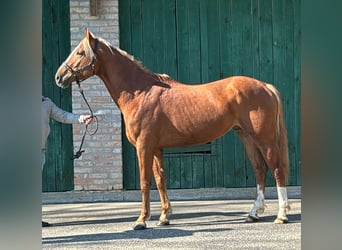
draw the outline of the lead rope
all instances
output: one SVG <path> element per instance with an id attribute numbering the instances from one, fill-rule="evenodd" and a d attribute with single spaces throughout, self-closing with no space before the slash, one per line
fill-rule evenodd
<path id="1" fill-rule="evenodd" d="M 89 136 L 93 135 L 97 132 L 98 128 L 98 120 L 97 116 L 94 115 L 92 110 L 83 92 L 83 90 L 80 85 L 80 81 L 77 79 L 77 75 L 76 77 L 76 81 L 79 88 L 79 91 L 82 96 L 83 99 L 88 107 L 89 110 L 92 118 L 94 118 L 96 121 L 96 128 L 93 133 L 88 134 L 91 135 Z M 81 156 L 84 151 L 85 153 L 85 150 L 82 150 L 83 143 L 88 130 L 88 125 L 90 124 L 86 124 L 81 141 L 81 143 L 79 149 L 71 158 L 72 160 L 77 159 Z"/>

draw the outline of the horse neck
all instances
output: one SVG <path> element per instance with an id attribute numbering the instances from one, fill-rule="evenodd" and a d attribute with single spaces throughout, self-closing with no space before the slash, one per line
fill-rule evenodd
<path id="1" fill-rule="evenodd" d="M 134 99 L 136 95 L 140 94 L 149 89 L 155 78 L 154 74 L 150 72 L 145 69 L 135 61 L 129 58 L 125 55 L 121 53 L 114 48 L 112 48 L 113 53 L 103 53 L 108 50 L 103 50 L 102 53 L 99 53 L 97 58 L 98 58 L 100 66 L 97 75 L 102 79 L 114 101 L 119 107 L 122 111 L 123 106 L 130 102 Z"/>

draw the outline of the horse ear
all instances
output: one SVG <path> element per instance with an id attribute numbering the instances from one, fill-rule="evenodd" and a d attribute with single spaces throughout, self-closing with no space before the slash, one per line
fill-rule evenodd
<path id="1" fill-rule="evenodd" d="M 88 33 L 90 33 L 88 29 L 89 28 L 85 28 L 85 36 L 89 41 L 89 38 L 90 34 Z"/>
<path id="2" fill-rule="evenodd" d="M 88 28 L 85 28 L 85 36 L 89 42 L 92 38 L 94 38 L 93 34 L 90 32 Z"/>

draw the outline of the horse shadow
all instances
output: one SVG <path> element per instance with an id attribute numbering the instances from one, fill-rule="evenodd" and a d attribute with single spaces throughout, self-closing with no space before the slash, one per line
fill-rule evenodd
<path id="1" fill-rule="evenodd" d="M 101 233 L 91 234 L 73 235 L 53 237 L 46 237 L 42 238 L 42 244 L 60 244 L 90 242 L 98 242 L 118 240 L 129 239 L 142 239 L 147 240 L 168 238 L 185 237 L 194 235 L 194 233 L 205 232 L 215 233 L 216 232 L 228 231 L 232 229 L 226 228 L 205 229 L 193 230 L 188 230 L 176 228 L 161 227 L 159 228 L 148 228 L 144 230 L 129 230 L 121 232 L 113 233 Z"/>
<path id="2" fill-rule="evenodd" d="M 161 227 L 159 228 L 148 228 L 144 230 L 129 230 L 121 232 L 113 233 L 105 233 L 89 234 L 73 235 L 53 237 L 46 237 L 42 238 L 42 244 L 60 244 L 73 243 L 92 242 L 111 241 L 115 240 L 132 239 L 138 239 L 149 240 L 156 239 L 171 238 L 191 236 L 195 233 L 202 232 L 208 232 L 212 233 L 217 232 L 228 231 L 232 229 L 226 228 L 203 229 L 195 230 L 189 230 L 174 228 Z"/>
<path id="3" fill-rule="evenodd" d="M 206 220 L 203 223 L 200 221 L 192 223 L 183 222 L 177 223 L 177 220 L 190 219 L 198 218 L 199 220 L 203 217 L 208 216 L 220 216 L 224 215 L 228 216 L 239 215 L 235 213 L 226 213 L 204 212 L 193 214 L 194 213 L 179 214 L 174 214 L 172 217 L 171 224 L 167 226 L 157 227 L 148 227 L 144 230 L 129 230 L 121 232 L 74 235 L 51 237 L 46 237 L 42 238 L 42 244 L 64 244 L 71 243 L 94 242 L 128 239 L 154 239 L 171 238 L 191 236 L 195 233 L 204 232 L 208 232 L 212 233 L 233 230 L 225 227 L 219 228 L 193 229 L 184 229 L 188 226 L 204 226 L 217 224 L 218 220 L 214 218 L 211 220 Z M 102 224 L 129 223 L 133 224 L 137 217 L 122 217 L 119 218 L 95 220 L 75 221 L 56 223 L 52 224 L 53 227 L 76 226 Z M 154 215 L 148 223 L 148 226 L 158 221 L 158 216 Z M 224 221 L 220 221 L 220 224 L 224 224 Z"/>
<path id="4" fill-rule="evenodd" d="M 245 220 L 248 215 L 244 212 L 198 212 L 196 213 L 187 213 L 173 214 L 171 218 L 171 226 L 180 225 L 178 226 L 195 225 L 201 225 L 224 224 L 229 224 L 246 223 Z M 133 224 L 137 218 L 135 215 L 130 217 L 126 217 L 107 219 L 85 220 L 80 220 L 67 222 L 55 223 L 52 225 L 56 227 L 61 226 L 78 226 L 82 225 L 103 224 L 129 223 L 131 222 Z M 301 219 L 301 214 L 288 214 L 289 223 L 300 223 Z M 269 216 L 261 216 L 259 223 L 266 223 L 273 222 L 275 218 L 274 214 Z M 150 221 L 147 223 L 154 223 L 151 221 L 158 221 L 159 215 L 152 215 Z M 211 219 L 204 220 L 206 221 L 200 219 L 204 217 L 207 217 Z M 192 220 L 197 219 L 197 222 Z"/>
<path id="5" fill-rule="evenodd" d="M 201 221 L 201 217 L 213 217 L 209 220 L 206 220 L 205 224 L 211 224 L 219 222 L 220 223 L 224 223 L 238 221 L 242 221 L 246 218 L 246 213 L 242 212 L 199 212 L 195 213 L 190 213 L 172 214 L 171 219 L 172 225 L 187 225 L 187 222 L 175 223 L 178 220 L 187 220 L 198 219 L 199 221 L 193 223 L 199 225 L 205 225 Z M 78 226 L 83 225 L 102 224 L 129 223 L 131 222 L 133 224 L 137 218 L 135 215 L 130 217 L 124 217 L 107 219 L 85 220 L 78 220 L 66 222 L 54 223 L 53 225 L 54 227 L 67 226 Z M 153 223 L 153 221 L 158 221 L 160 215 L 152 215 L 150 219 L 147 223 Z M 226 217 L 228 217 L 231 219 L 221 219 Z M 219 217 L 220 219 L 216 219 Z"/>
<path id="6" fill-rule="evenodd" d="M 202 212 L 198 213 L 193 213 L 173 214 L 170 226 L 158 227 L 149 227 L 144 230 L 129 230 L 121 232 L 111 233 L 106 233 L 86 234 L 51 237 L 46 237 L 42 238 L 42 244 L 62 244 L 71 243 L 94 242 L 109 241 L 127 239 L 156 239 L 171 238 L 191 236 L 195 233 L 204 232 L 214 233 L 217 232 L 230 231 L 235 229 L 226 227 L 199 229 L 184 229 L 189 227 L 196 226 L 224 225 L 245 223 L 246 213 L 242 212 Z M 80 221 L 66 222 L 53 224 L 53 226 L 69 226 L 98 224 L 123 223 L 134 223 L 136 217 L 125 217 L 121 218 Z M 289 214 L 288 216 L 290 223 L 300 223 L 301 219 L 301 214 Z M 258 223 L 272 223 L 276 216 L 263 216 Z M 158 221 L 158 216 L 152 216 L 151 221 L 147 224 L 153 224 L 153 220 Z M 208 217 L 204 220 L 201 220 L 201 217 Z M 200 220 L 194 221 L 191 220 L 196 218 Z"/>

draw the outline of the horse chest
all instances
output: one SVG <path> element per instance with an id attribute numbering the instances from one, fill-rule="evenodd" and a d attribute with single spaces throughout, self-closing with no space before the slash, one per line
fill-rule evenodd
<path id="1" fill-rule="evenodd" d="M 153 131 L 155 131 L 156 124 L 158 119 L 157 116 L 153 110 L 144 108 L 138 108 L 134 110 L 133 110 L 128 114 L 124 114 L 124 118 L 126 127 L 126 134 L 128 139 L 131 143 L 135 145 L 138 139 L 139 138 L 143 137 L 145 138 L 151 135 Z"/>

